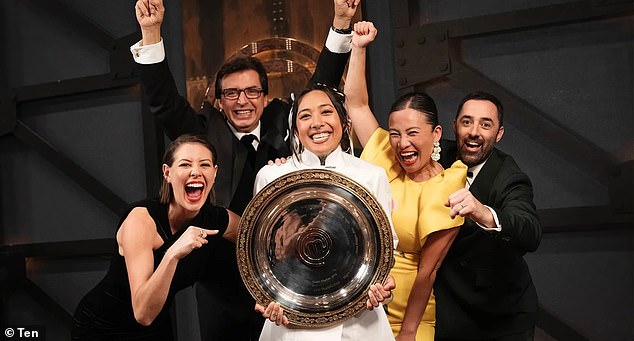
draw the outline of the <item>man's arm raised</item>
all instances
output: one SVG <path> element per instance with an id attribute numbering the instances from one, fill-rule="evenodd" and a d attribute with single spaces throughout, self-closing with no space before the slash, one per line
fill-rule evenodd
<path id="1" fill-rule="evenodd" d="M 136 17 L 141 29 L 142 37 L 142 45 L 145 46 L 158 43 L 161 39 L 161 34 L 160 30 L 164 15 L 165 9 L 162 0 L 138 0 L 135 5 L 135 9 Z"/>

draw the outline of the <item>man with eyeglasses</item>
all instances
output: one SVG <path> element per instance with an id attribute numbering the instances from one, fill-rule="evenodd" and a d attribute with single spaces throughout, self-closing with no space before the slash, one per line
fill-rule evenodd
<path id="1" fill-rule="evenodd" d="M 252 195 L 255 173 L 270 160 L 291 155 L 289 143 L 286 139 L 288 125 L 287 116 L 291 105 L 278 99 L 269 100 L 267 74 L 261 62 L 252 57 L 234 59 L 222 65 L 216 76 L 215 85 L 215 94 L 220 110 L 207 105 L 198 114 L 178 92 L 166 62 L 160 31 L 164 13 L 164 8 L 161 0 L 138 0 L 135 7 L 136 14 L 142 33 L 142 40 L 130 48 L 138 67 L 151 110 L 164 127 L 167 135 L 171 140 L 184 133 L 204 133 L 216 148 L 219 167 L 215 184 L 216 204 L 227 207 L 238 214 L 242 214 Z M 215 250 L 209 262 L 215 276 L 200 282 L 196 287 L 202 340 L 253 340 L 258 339 L 264 319 L 254 311 L 254 302 L 242 282 L 236 265 L 235 244 L 224 243 Z M 338 86 L 349 56 L 351 39 L 351 20 L 361 0 L 334 0 L 334 20 L 311 81 L 328 84 L 334 87 Z"/>

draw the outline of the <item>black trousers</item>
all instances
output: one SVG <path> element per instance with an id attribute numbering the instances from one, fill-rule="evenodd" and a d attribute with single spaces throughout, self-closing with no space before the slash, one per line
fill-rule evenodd
<path id="1" fill-rule="evenodd" d="M 227 241 L 226 243 L 221 243 L 213 252 L 208 265 L 206 277 L 195 285 L 201 336 L 201 341 L 223 341 L 227 340 L 244 341 L 258 341 L 264 322 L 262 315 L 254 310 L 255 302 L 244 285 L 238 271 L 235 250 L 235 245 Z"/>

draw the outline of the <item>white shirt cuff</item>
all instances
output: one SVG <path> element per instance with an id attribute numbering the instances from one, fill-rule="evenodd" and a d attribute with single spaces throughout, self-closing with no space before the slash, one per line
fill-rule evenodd
<path id="1" fill-rule="evenodd" d="M 487 231 L 494 231 L 501 232 L 502 228 L 499 221 L 498 217 L 494 209 L 486 205 L 484 205 L 491 213 L 494 219 L 494 220 L 496 227 L 490 228 L 483 225 L 477 222 L 476 223 L 478 226 Z"/>
<path id="2" fill-rule="evenodd" d="M 332 27 L 329 29 L 329 33 L 325 45 L 328 50 L 334 53 L 347 53 L 351 51 L 352 33 L 348 34 L 343 34 L 335 32 Z"/>
<path id="3" fill-rule="evenodd" d="M 165 59 L 165 51 L 162 38 L 158 43 L 150 45 L 142 46 L 140 41 L 130 47 L 130 50 L 133 56 L 135 62 L 141 64 L 155 64 L 161 62 Z"/>

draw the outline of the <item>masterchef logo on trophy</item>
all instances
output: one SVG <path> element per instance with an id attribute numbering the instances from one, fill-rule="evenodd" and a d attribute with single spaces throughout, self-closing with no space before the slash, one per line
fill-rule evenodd
<path id="1" fill-rule="evenodd" d="M 314 267 L 319 266 L 323 266 L 332 246 L 332 239 L 328 233 L 324 230 L 319 228 L 311 228 L 300 235 L 298 241 L 297 255 L 302 262 L 308 266 Z"/>

